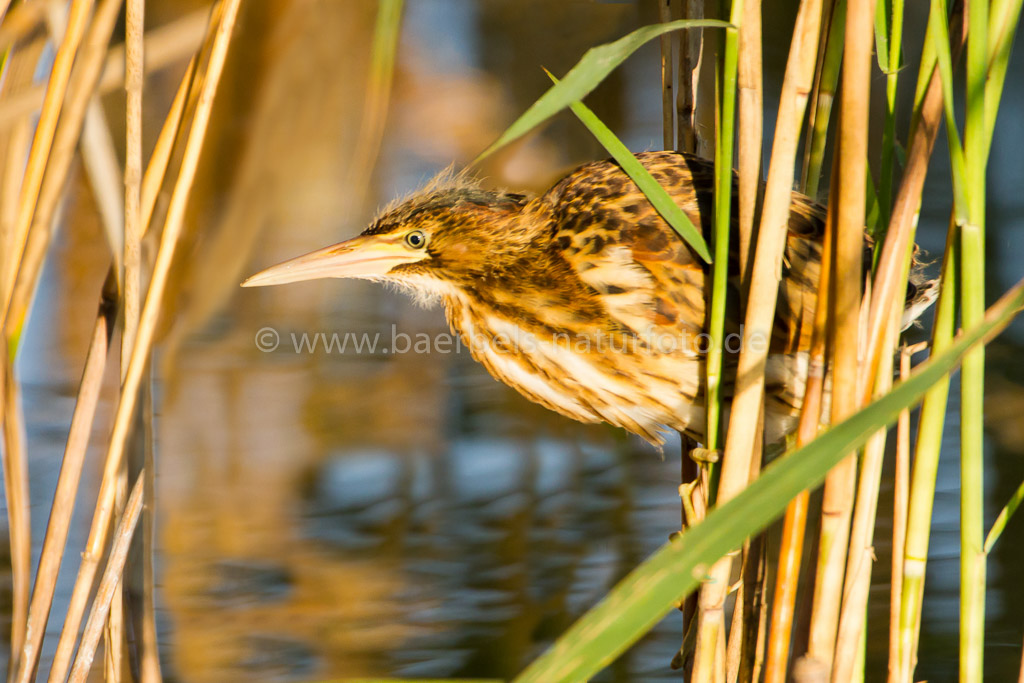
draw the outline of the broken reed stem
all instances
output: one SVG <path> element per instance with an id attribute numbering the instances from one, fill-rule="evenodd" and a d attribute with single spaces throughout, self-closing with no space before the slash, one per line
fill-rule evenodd
<path id="1" fill-rule="evenodd" d="M 785 244 L 797 147 L 809 90 L 812 83 L 822 0 L 803 0 L 800 5 L 780 100 L 778 119 L 769 172 L 745 319 L 745 329 L 750 334 L 769 338 L 775 314 L 778 276 Z M 717 640 L 725 638 L 723 614 L 725 594 L 731 571 L 731 559 L 727 556 L 715 564 L 710 573 L 710 580 L 701 588 L 700 603 L 701 607 L 697 654 L 693 680 L 699 683 L 715 681 L 711 652 L 715 653 Z M 729 424 L 718 497 L 720 503 L 731 499 L 746 486 L 754 453 L 758 420 L 732 420 Z M 739 357 L 735 395 L 732 408 L 733 415 L 757 415 L 761 409 L 764 395 L 764 376 L 767 349 L 748 344 L 743 346 Z"/>
<path id="2" fill-rule="evenodd" d="M 745 0 L 742 20 L 739 31 L 739 57 L 737 77 L 738 97 L 738 181 L 737 190 L 738 212 L 738 247 L 741 297 L 741 306 L 746 302 L 753 256 L 754 228 L 761 183 L 763 107 L 763 95 L 761 29 L 761 0 Z"/>
<path id="3" fill-rule="evenodd" d="M 18 255 L 14 261 L 20 262 L 34 214 L 53 140 L 76 54 L 84 33 L 93 4 L 93 0 L 73 0 L 70 9 L 67 28 L 55 54 L 39 118 L 36 127 L 31 150 L 25 170 L 19 199 L 14 234 L 13 253 Z M 0 329 L 6 329 L 10 304 L 13 294 L 16 271 L 0 273 L 4 280 L 0 285 L 4 298 L 0 303 Z"/>
<path id="4" fill-rule="evenodd" d="M 100 583 L 83 633 L 81 646 L 76 657 L 70 679 L 71 683 L 85 683 L 95 655 L 95 651 L 107 617 L 116 588 L 121 585 L 121 578 L 134 531 L 141 513 L 144 471 L 140 473 L 135 482 L 114 536 L 107 565 Z"/>
<path id="5" fill-rule="evenodd" d="M 7 503 L 12 577 L 11 637 L 11 652 L 19 652 L 25 638 L 31 580 L 31 526 L 25 427 L 21 401 L 20 389 L 12 356 L 4 352 L 1 362 L 5 366 L 0 372 L 3 381 L 0 387 L 4 398 L 3 453 L 4 492 Z M 0 339 L 6 341 L 1 334 Z"/>
<path id="6" fill-rule="evenodd" d="M 833 372 L 831 422 L 837 424 L 855 412 L 861 405 L 857 392 L 864 229 L 867 168 L 868 108 L 870 99 L 871 49 L 873 34 L 874 0 L 849 0 L 844 46 L 838 156 L 838 186 L 831 199 L 837 206 L 834 244 L 836 277 L 832 278 Z M 829 473 L 824 484 L 821 525 L 808 654 L 831 671 L 840 607 L 837 597 L 841 595 L 856 482 L 856 454 L 852 453 Z"/>
<path id="7" fill-rule="evenodd" d="M 172 260 L 183 225 L 185 207 L 196 173 L 216 89 L 223 67 L 240 0 L 225 0 L 216 14 L 218 18 L 205 74 L 198 86 L 195 114 L 185 142 L 181 165 L 172 195 L 149 287 L 141 313 L 139 328 L 119 398 L 95 511 L 79 574 L 76 581 L 51 674 L 51 681 L 63 680 L 99 561 L 102 556 L 113 507 L 114 487 L 125 451 L 127 437 L 131 427 L 142 377 L 147 366 Z"/>
<path id="8" fill-rule="evenodd" d="M 15 683 L 29 683 L 34 677 L 52 603 L 79 486 L 80 478 L 105 371 L 108 347 L 113 331 L 116 310 L 112 273 L 100 303 L 72 417 L 42 549 L 29 611 L 27 637 L 16 666 Z"/>

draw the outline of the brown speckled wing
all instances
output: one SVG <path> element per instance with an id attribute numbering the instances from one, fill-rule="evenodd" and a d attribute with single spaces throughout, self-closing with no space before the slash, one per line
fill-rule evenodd
<path id="1" fill-rule="evenodd" d="M 638 335 L 651 332 L 674 335 L 697 334 L 702 330 L 704 319 L 704 264 L 662 218 L 636 186 L 614 161 L 602 161 L 583 166 L 554 187 L 543 199 L 551 204 L 556 226 L 555 243 L 562 256 L 597 294 L 609 315 L 618 323 Z M 637 155 L 644 165 L 684 209 L 696 225 L 701 226 L 701 209 L 710 210 L 711 177 L 708 164 L 677 153 L 660 152 Z M 696 172 L 691 171 L 690 162 L 696 166 Z"/>
<path id="2" fill-rule="evenodd" d="M 637 187 L 613 161 L 603 161 L 585 165 L 554 187 L 544 198 L 552 206 L 556 220 L 556 244 L 562 255 L 600 296 L 611 316 L 637 332 L 638 316 L 671 334 L 698 334 L 705 322 L 705 278 L 707 266 L 661 217 Z M 794 192 L 776 323 L 770 349 L 781 354 L 808 348 L 824 227 L 824 209 L 804 196 Z M 673 152 L 654 152 L 636 155 L 705 236 L 709 236 L 712 211 L 713 165 L 704 159 Z M 737 280 L 736 239 L 734 220 L 730 259 L 730 283 Z M 735 301 L 729 303 L 728 329 L 739 329 L 738 309 Z"/>

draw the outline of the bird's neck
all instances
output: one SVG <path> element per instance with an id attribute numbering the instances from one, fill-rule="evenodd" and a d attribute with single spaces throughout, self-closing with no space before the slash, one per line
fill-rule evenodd
<path id="1" fill-rule="evenodd" d="M 475 287 L 483 281 L 494 285 L 514 273 L 520 277 L 527 271 L 540 266 L 536 262 L 538 255 L 546 252 L 553 235 L 553 225 L 546 206 L 535 200 L 528 202 L 506 200 L 502 195 L 495 194 L 494 202 L 460 207 L 457 219 L 463 224 L 462 237 L 457 244 L 446 248 L 447 269 L 450 275 L 462 286 Z"/>

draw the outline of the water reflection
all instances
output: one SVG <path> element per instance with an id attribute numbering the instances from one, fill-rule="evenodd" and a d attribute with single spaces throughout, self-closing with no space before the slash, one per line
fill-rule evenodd
<path id="1" fill-rule="evenodd" d="M 465 353 L 295 353 L 286 343 L 269 353 L 256 349 L 254 334 L 272 325 L 286 341 L 292 332 L 348 332 L 436 334 L 445 330 L 442 316 L 372 284 L 328 281 L 243 292 L 236 284 L 258 267 L 356 233 L 379 205 L 453 162 L 464 165 L 547 85 L 539 64 L 561 73 L 588 47 L 653 20 L 651 3 L 418 1 L 408 3 L 393 104 L 378 168 L 352 169 L 375 2 L 277 1 L 245 4 L 196 195 L 166 325 L 157 402 L 158 492 L 158 583 L 162 657 L 169 679 L 195 682 L 298 680 L 342 676 L 511 677 L 666 538 L 678 522 L 676 444 L 666 447 L 666 458 L 606 427 L 577 425 L 529 403 L 489 378 Z M 24 352 L 37 543 L 52 487 L 88 324 L 105 265 L 95 224 L 62 234 L 62 248 L 49 270 L 27 338 L 49 340 Z M 951 415 L 936 507 L 920 677 L 943 681 L 954 669 L 958 564 L 955 415 Z M 991 350 L 989 519 L 1024 476 L 1019 410 L 1024 380 L 1019 348 L 1009 340 Z M 603 155 L 583 128 L 567 115 L 490 161 L 482 171 L 492 184 L 539 191 L 571 163 Z M 657 49 L 652 43 L 596 92 L 590 104 L 637 149 L 659 147 Z M 1013 191 L 1024 179 L 1006 150 L 1024 143 L 1010 116 L 1002 118 L 992 166 L 992 292 L 1020 276 L 1018 250 L 1024 231 Z M 995 679 L 1016 669 L 1024 594 L 1012 568 L 1021 562 L 1020 525 L 1010 528 L 990 562 L 989 670 Z M 600 680 L 678 680 L 666 666 L 678 646 L 679 617 L 673 614 L 601 676 Z M 939 254 L 949 184 L 940 151 L 928 189 L 937 199 L 922 212 L 922 242 Z M 888 597 L 887 494 L 883 492 L 871 624 L 884 623 Z M 884 643 L 871 641 L 869 670 L 884 666 Z M 768 51 L 772 93 L 785 54 Z M 1018 83 L 1006 106 L 1024 96 Z M 69 542 L 81 546 L 80 525 Z M 110 427 L 104 415 L 97 437 Z"/>

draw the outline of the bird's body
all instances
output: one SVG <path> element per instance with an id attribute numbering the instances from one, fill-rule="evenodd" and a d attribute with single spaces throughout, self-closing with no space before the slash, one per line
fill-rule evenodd
<path id="1" fill-rule="evenodd" d="M 679 237 L 614 161 L 600 161 L 581 166 L 538 198 L 480 189 L 459 179 L 429 187 L 387 210 L 358 238 L 285 263 L 253 277 L 246 284 L 272 284 L 316 277 L 357 277 L 394 282 L 423 299 L 442 299 L 449 323 L 489 372 L 533 401 L 581 422 L 608 422 L 657 443 L 664 428 L 678 429 L 700 440 L 704 430 L 704 357 L 708 342 L 704 329 L 709 267 Z M 824 230 L 824 210 L 808 198 L 794 192 L 775 323 L 769 340 L 743 333 L 734 304 L 728 309 L 725 384 L 728 388 L 740 344 L 768 343 L 766 426 L 768 441 L 777 440 L 794 427 L 801 402 Z M 713 192 L 713 165 L 695 157 L 674 152 L 652 152 L 637 157 L 705 235 L 709 232 Z M 735 283 L 738 270 L 734 253 L 730 259 L 730 281 Z M 919 305 L 926 295 L 912 285 L 911 298 Z"/>

